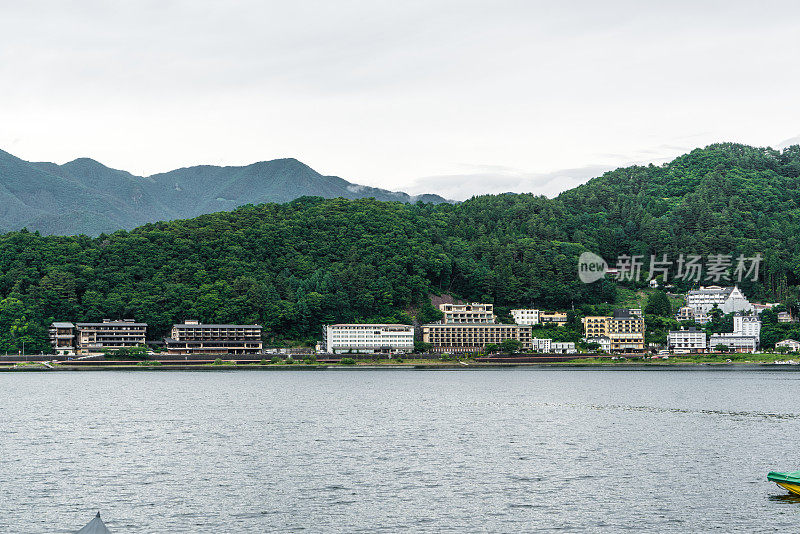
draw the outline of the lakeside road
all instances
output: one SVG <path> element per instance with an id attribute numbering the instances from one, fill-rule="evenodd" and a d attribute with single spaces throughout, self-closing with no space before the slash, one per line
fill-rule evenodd
<path id="1" fill-rule="evenodd" d="M 661 371 L 665 370 L 686 371 L 777 371 L 800 372 L 800 365 L 780 364 L 769 362 L 669 363 L 663 362 L 621 363 L 577 363 L 573 362 L 529 363 L 475 363 L 464 365 L 445 363 L 362 364 L 351 365 L 331 364 L 296 364 L 292 365 L 280 364 L 201 364 L 185 365 L 181 364 L 161 365 L 122 364 L 82 366 L 74 365 L 53 365 L 49 367 L 34 363 L 28 363 L 24 365 L 0 365 L 0 372 L 11 372 L 116 371 L 219 371 L 223 372 L 242 371 L 371 371 L 377 370 L 406 371 L 422 370 L 435 371 L 464 371 L 514 369 L 585 370 L 626 371 Z"/>

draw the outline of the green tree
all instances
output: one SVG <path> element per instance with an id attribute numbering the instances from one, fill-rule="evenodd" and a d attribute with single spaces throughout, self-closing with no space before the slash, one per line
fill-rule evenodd
<path id="1" fill-rule="evenodd" d="M 49 352 L 50 348 L 46 332 L 42 323 L 35 319 L 35 313 L 19 299 L 11 296 L 0 301 L 0 351 L 7 353 L 16 353 L 24 351 L 28 354 L 40 352 Z"/>
<path id="2" fill-rule="evenodd" d="M 672 306 L 665 292 L 660 290 L 658 291 L 654 291 L 648 298 L 644 311 L 645 314 L 655 315 L 663 317 L 668 317 L 672 316 Z"/>
<path id="3" fill-rule="evenodd" d="M 440 321 L 443 317 L 443 313 L 431 305 L 430 301 L 426 299 L 426 301 L 421 305 L 416 317 L 417 321 L 421 324 L 431 323 Z"/>
<path id="4" fill-rule="evenodd" d="M 500 350 L 504 353 L 517 353 L 521 348 L 521 342 L 517 339 L 510 338 L 501 342 L 500 346 Z"/>
<path id="5" fill-rule="evenodd" d="M 432 345 L 429 343 L 414 340 L 414 347 L 413 351 L 416 353 L 429 353 L 432 349 Z"/>

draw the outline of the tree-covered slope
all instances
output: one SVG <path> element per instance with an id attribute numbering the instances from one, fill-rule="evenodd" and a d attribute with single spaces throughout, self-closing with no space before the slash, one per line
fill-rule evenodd
<path id="1" fill-rule="evenodd" d="M 416 198 L 403 193 L 357 185 L 338 177 L 321 175 L 306 165 L 294 159 L 273 160 L 240 167 L 199 166 L 180 169 L 148 177 L 135 176 L 127 172 L 109 168 L 91 159 L 81 158 L 62 165 L 24 161 L 0 150 L 0 232 L 25 228 L 45 234 L 68 235 L 84 234 L 92 236 L 136 227 L 149 222 L 195 217 L 201 214 L 233 209 L 241 205 L 268 202 L 286 202 L 302 196 L 314 195 L 329 198 L 362 198 L 373 197 L 379 200 L 413 202 Z M 435 195 L 424 195 L 425 202 L 444 202 L 442 198 Z"/>
<path id="2" fill-rule="evenodd" d="M 45 347 L 44 326 L 50 320 L 97 320 L 107 317 L 132 317 L 150 323 L 152 336 L 164 335 L 171 323 L 192 317 L 208 322 L 256 322 L 264 325 L 269 336 L 296 340 L 318 338 L 321 324 L 334 321 L 408 321 L 408 311 L 425 309 L 429 295 L 447 293 L 463 299 L 493 302 L 502 313 L 511 307 L 534 305 L 548 309 L 574 309 L 577 314 L 609 309 L 616 296 L 616 284 L 608 280 L 585 285 L 577 279 L 577 257 L 588 249 L 613 261 L 618 254 L 761 254 L 765 257 L 760 280 L 741 284 L 751 298 L 796 303 L 800 278 L 800 149 L 794 146 L 782 152 L 734 145 L 716 145 L 691 153 L 665 165 L 619 169 L 553 199 L 526 194 L 486 195 L 458 204 L 427 204 L 305 197 L 285 204 L 246 205 L 233 211 L 203 215 L 194 219 L 160 222 L 95 238 L 43 236 L 28 232 L 12 232 L 0 237 L 0 348 L 13 350 L 26 335 L 33 346 Z"/>
<path id="3" fill-rule="evenodd" d="M 564 228 L 569 239 L 578 241 L 608 258 L 615 258 L 620 254 L 668 254 L 672 259 L 681 254 L 741 253 L 750 256 L 761 252 L 768 268 L 765 292 L 779 298 L 788 297 L 790 288 L 800 283 L 800 145 L 779 151 L 728 143 L 695 150 L 661 166 L 633 167 L 615 170 L 561 195 L 556 199 L 566 211 Z"/>

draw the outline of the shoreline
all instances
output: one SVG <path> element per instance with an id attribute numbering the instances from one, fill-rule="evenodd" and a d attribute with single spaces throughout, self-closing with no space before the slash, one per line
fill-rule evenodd
<path id="1" fill-rule="evenodd" d="M 294 365 L 273 364 L 269 365 L 249 364 L 234 365 L 230 364 L 216 365 L 105 365 L 80 366 L 58 365 L 49 368 L 40 364 L 30 364 L 19 366 L 0 366 L 0 372 L 58 372 L 137 371 L 150 372 L 193 371 L 205 372 L 214 371 L 230 372 L 241 371 L 299 371 L 303 372 L 324 371 L 371 371 L 378 370 L 401 371 L 468 371 L 514 369 L 562 370 L 647 371 L 776 371 L 800 372 L 800 365 L 765 363 L 738 363 L 734 362 L 706 363 L 601 363 L 549 362 L 521 363 L 480 363 L 467 365 L 422 363 L 396 364 L 333 365 L 327 364 L 308 365 L 304 364 Z"/>

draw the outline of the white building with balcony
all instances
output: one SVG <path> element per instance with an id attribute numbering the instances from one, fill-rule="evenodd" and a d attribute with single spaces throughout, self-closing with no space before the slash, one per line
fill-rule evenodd
<path id="1" fill-rule="evenodd" d="M 551 345 L 551 352 L 559 354 L 573 354 L 577 352 L 576 346 L 574 342 L 553 342 Z"/>
<path id="2" fill-rule="evenodd" d="M 552 348 L 552 339 L 548 338 L 531 338 L 531 351 L 539 353 L 550 353 Z"/>
<path id="3" fill-rule="evenodd" d="M 711 310 L 716 306 L 725 314 L 744 311 L 749 312 L 753 311 L 753 306 L 737 286 L 730 287 L 712 286 L 702 286 L 698 289 L 688 291 L 686 298 L 686 306 L 693 308 L 696 320 L 699 317 L 708 316 Z"/>
<path id="4" fill-rule="evenodd" d="M 705 332 L 694 327 L 688 329 L 684 329 L 668 332 L 668 345 L 669 349 L 674 351 L 696 353 L 706 352 L 708 348 L 708 338 Z"/>
<path id="5" fill-rule="evenodd" d="M 607 353 L 611 353 L 611 339 L 607 336 L 601 335 L 594 336 L 585 338 L 585 343 L 594 343 L 598 345 L 598 350 Z"/>
<path id="6" fill-rule="evenodd" d="M 709 342 L 710 351 L 716 351 L 718 346 L 722 345 L 735 352 L 740 352 L 755 353 L 757 346 L 756 338 L 749 336 L 745 336 L 734 333 L 720 333 L 718 334 L 711 334 Z"/>
<path id="7" fill-rule="evenodd" d="M 348 353 L 408 353 L 413 351 L 414 345 L 414 327 L 410 325 L 398 324 L 335 324 L 324 327 L 324 335 L 326 352 L 337 354 Z"/>
<path id="8" fill-rule="evenodd" d="M 754 337 L 757 345 L 760 343 L 761 320 L 755 315 L 736 314 L 733 318 L 733 333 L 744 336 Z"/>
<path id="9" fill-rule="evenodd" d="M 777 350 L 782 347 L 787 347 L 790 352 L 796 352 L 800 351 L 800 342 L 792 339 L 789 339 L 778 342 L 775 346 Z"/>
<path id="10" fill-rule="evenodd" d="M 511 309 L 510 313 L 516 324 L 525 325 L 538 325 L 540 322 L 540 310 L 536 309 Z"/>

